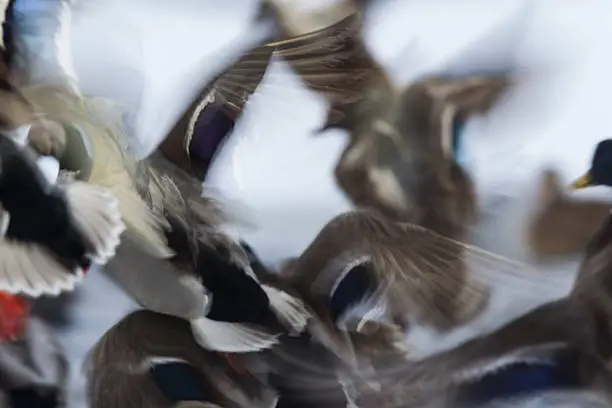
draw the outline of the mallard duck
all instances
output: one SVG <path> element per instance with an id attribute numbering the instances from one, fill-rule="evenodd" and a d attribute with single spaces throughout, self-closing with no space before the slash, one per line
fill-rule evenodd
<path id="1" fill-rule="evenodd" d="M 529 400 L 538 399 L 545 393 L 575 391 L 594 393 L 597 398 L 610 398 L 609 392 L 612 379 L 606 367 L 610 352 L 609 326 L 604 303 L 597 294 L 586 294 L 586 286 L 578 284 L 571 295 L 559 301 L 548 303 L 517 319 L 488 335 L 469 341 L 458 347 L 414 363 L 389 363 L 378 372 L 382 389 L 392 389 L 385 397 L 386 404 L 377 406 L 394 406 L 392 401 L 405 401 L 407 406 L 426 406 L 425 401 L 438 401 L 432 406 L 455 407 L 459 397 L 466 406 L 485 406 L 494 400 L 516 399 L 520 397 Z M 526 378 L 531 378 L 530 382 L 522 382 Z"/>
<path id="2" fill-rule="evenodd" d="M 428 395 L 448 389 L 452 390 L 493 374 L 516 363 L 527 362 L 550 362 L 550 351 L 555 350 L 575 355 L 578 360 L 570 365 L 579 369 L 575 372 L 564 374 L 565 368 L 553 361 L 554 371 L 545 375 L 537 390 L 529 390 L 532 397 L 539 397 L 542 393 L 556 389 L 576 388 L 612 403 L 610 375 L 606 367 L 612 357 L 612 331 L 610 315 L 610 299 L 611 295 L 609 259 L 610 243 L 610 224 L 607 220 L 587 248 L 586 255 L 573 288 L 566 297 L 543 305 L 487 335 L 471 340 L 453 349 L 405 366 L 402 372 L 401 380 L 396 377 L 390 379 L 396 390 L 395 398 L 407 400 L 418 395 Z M 573 184 L 573 188 L 585 188 L 592 185 L 612 185 L 612 180 L 608 175 L 612 166 L 612 140 L 606 140 L 599 143 L 595 151 L 590 170 Z M 513 378 L 518 381 L 517 376 L 527 375 L 519 370 Z M 591 368 L 581 370 L 582 363 Z M 401 381 L 403 385 L 398 387 L 397 381 Z"/>
<path id="3" fill-rule="evenodd" d="M 342 20 L 349 15 L 358 11 L 358 2 L 353 0 L 344 0 L 322 3 L 300 3 L 284 0 L 263 0 L 260 5 L 259 19 L 264 19 L 274 17 L 278 24 L 279 36 L 284 39 L 310 34 L 316 33 L 321 30 L 328 28 Z"/>
<path id="4" fill-rule="evenodd" d="M 145 310 L 140 310 L 130 314 L 108 330 L 94 347 L 87 361 L 89 402 L 93 408 L 108 408 L 129 406 L 146 408 L 163 407 L 185 408 L 189 407 L 250 408 L 274 408 L 278 398 L 275 391 L 260 381 L 248 371 L 248 363 L 238 358 L 235 363 L 242 361 L 242 365 L 231 366 L 218 354 L 202 349 L 194 339 L 188 323 L 182 319 Z"/>
<path id="5" fill-rule="evenodd" d="M 378 62 L 370 55 L 363 41 L 361 16 L 349 2 L 336 3 L 324 14 L 329 18 L 336 17 L 317 31 L 308 33 L 310 48 L 320 59 L 284 58 L 311 89 L 324 95 L 330 104 L 329 116 L 320 131 L 337 128 L 348 132 L 350 139 L 335 168 L 335 181 L 356 207 L 375 209 L 397 220 L 416 222 L 439 233 L 461 240 L 466 226 L 475 221 L 477 210 L 475 194 L 471 179 L 458 162 L 462 159 L 461 138 L 463 125 L 471 114 L 487 112 L 511 82 L 508 75 L 479 75 L 456 78 L 439 76 L 422 78 L 404 90 L 397 89 Z M 305 29 L 296 22 L 307 21 L 308 13 L 282 2 L 271 2 L 270 9 L 274 11 L 281 28 L 281 38 L 303 34 Z"/>
<path id="6" fill-rule="evenodd" d="M 31 145 L 42 154 L 51 154 L 57 157 L 63 170 L 75 173 L 74 177 L 107 187 L 117 197 L 122 218 L 127 228 L 115 259 L 107 271 L 145 307 L 191 320 L 198 340 L 205 347 L 221 351 L 253 351 L 277 343 L 275 330 L 282 331 L 280 321 L 298 332 L 304 327 L 307 314 L 298 300 L 273 288 L 259 285 L 249 268 L 242 248 L 218 229 L 218 213 L 206 198 L 202 198 L 202 189 L 198 182 L 158 154 L 146 161 L 138 161 L 129 153 L 124 128 L 113 104 L 101 98 L 85 98 L 67 88 L 44 86 L 25 87 L 22 92 L 42 118 L 38 123 L 40 132 L 36 134 L 32 126 L 29 133 L 44 140 L 32 137 Z M 272 333 L 247 327 L 239 323 L 273 324 Z M 141 264 L 136 267 L 132 263 L 136 258 Z M 234 302 L 236 295 L 245 302 Z"/>
<path id="7" fill-rule="evenodd" d="M 261 284 L 249 265 L 247 254 L 237 241 L 220 230 L 220 212 L 214 201 L 202 196 L 202 189 L 199 182 L 172 164 L 159 153 L 150 158 L 153 171 L 143 177 L 151 180 L 142 184 L 149 186 L 148 195 L 154 187 L 157 193 L 148 196 L 148 202 L 168 224 L 165 237 L 174 255 L 166 260 L 153 257 L 141 249 L 133 236 L 126 234 L 122 245 L 110 265 L 109 274 L 146 308 L 184 318 L 191 321 L 198 342 L 207 349 L 226 352 L 248 352 L 270 347 L 278 342 L 278 335 L 286 328 L 291 332 L 300 333 L 306 326 L 309 314 L 300 300 L 269 285 Z"/>
<path id="8" fill-rule="evenodd" d="M 335 169 L 337 183 L 356 207 L 377 209 L 393 219 L 414 222 L 457 240 L 464 240 L 467 227 L 477 221 L 478 207 L 474 187 L 469 175 L 459 163 L 461 152 L 461 125 L 471 113 L 485 111 L 504 86 L 505 77 L 471 77 L 458 80 L 439 78 L 427 78 L 412 85 L 399 95 L 385 85 L 378 90 L 383 96 L 373 99 L 366 92 L 363 100 L 351 105 L 344 105 L 342 109 L 347 112 L 344 123 L 327 125 L 326 128 L 339 127 L 348 131 L 350 140 Z M 370 116 L 359 114 L 373 103 L 378 104 L 381 109 L 368 109 Z M 379 78 L 385 75 L 379 70 Z M 379 84 L 388 82 L 379 79 Z"/>
<path id="9" fill-rule="evenodd" d="M 506 259 L 473 246 L 466 245 L 414 224 L 395 222 L 375 212 L 362 210 L 340 215 L 328 223 L 300 257 L 291 261 L 281 275 L 314 310 L 322 324 L 311 323 L 310 330 L 313 336 L 346 361 L 351 361 L 353 354 L 364 357 L 391 354 L 410 357 L 410 351 L 404 340 L 405 333 L 415 325 L 432 327 L 442 333 L 470 321 L 480 314 L 488 304 L 490 285 L 498 279 L 508 279 L 507 283 L 520 285 L 531 281 L 538 273 L 523 265 Z M 549 284 L 543 275 L 542 285 Z"/>
<path id="10" fill-rule="evenodd" d="M 532 252 L 539 259 L 547 259 L 551 257 L 574 255 L 583 252 L 609 214 L 612 203 L 602 200 L 577 200 L 568 195 L 560 182 L 557 172 L 549 170 L 542 175 L 539 200 L 536 211 L 532 217 L 528 229 L 528 241 Z"/>
<path id="11" fill-rule="evenodd" d="M 27 320 L 23 333 L 20 338 L 9 342 L 0 342 L 0 397 L 3 403 L 2 407 L 13 408 L 29 408 L 33 407 L 48 408 L 56 408 L 64 406 L 66 397 L 66 388 L 69 371 L 68 363 L 64 355 L 64 351 L 50 328 L 35 316 L 30 316 Z"/>

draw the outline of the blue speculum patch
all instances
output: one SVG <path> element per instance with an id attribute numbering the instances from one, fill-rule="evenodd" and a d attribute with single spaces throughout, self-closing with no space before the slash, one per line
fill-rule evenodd
<path id="1" fill-rule="evenodd" d="M 473 406 L 484 404 L 500 399 L 504 399 L 551 390 L 570 389 L 580 386 L 581 381 L 576 371 L 568 367 L 561 366 L 554 364 L 537 364 L 517 363 L 504 368 L 498 372 L 488 375 L 479 381 L 465 386 L 459 393 L 459 398 Z"/>
<path id="2" fill-rule="evenodd" d="M 455 120 L 453 123 L 453 131 L 452 146 L 453 156 L 455 160 L 460 164 L 464 158 L 463 156 L 462 145 L 463 145 L 462 140 L 465 128 L 465 121 Z"/>

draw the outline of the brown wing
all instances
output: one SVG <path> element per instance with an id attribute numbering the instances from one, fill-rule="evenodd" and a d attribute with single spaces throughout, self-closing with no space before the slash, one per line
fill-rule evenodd
<path id="1" fill-rule="evenodd" d="M 468 115 L 478 113 L 484 113 L 490 109 L 504 91 L 512 84 L 513 80 L 510 75 L 473 75 L 458 78 L 448 77 L 431 77 L 422 81 L 424 85 L 435 99 L 458 106 L 460 114 Z"/>
<path id="2" fill-rule="evenodd" d="M 355 115 L 353 111 L 358 103 L 364 98 L 364 93 L 374 77 L 380 74 L 381 69 L 368 52 L 361 37 L 362 20 L 359 13 L 353 12 L 333 25 L 301 36 L 283 39 L 274 43 L 275 49 L 274 54 L 287 62 L 311 90 L 324 96 L 330 104 L 330 110 L 327 125 L 339 125 L 343 127 L 342 121 Z"/>
<path id="3" fill-rule="evenodd" d="M 322 93 L 332 102 L 340 101 L 347 102 L 357 100 L 360 96 L 360 90 L 357 84 L 369 75 L 372 65 L 370 59 L 366 54 L 365 47 L 359 39 L 360 21 L 358 14 L 353 14 L 329 27 L 304 35 L 267 43 L 253 49 L 244 55 L 212 82 L 211 87 L 222 103 L 226 103 L 236 112 L 241 111 L 251 95 L 255 93 L 262 80 L 272 56 L 280 57 L 294 69 L 312 90 Z"/>
<path id="4" fill-rule="evenodd" d="M 444 327 L 453 326 L 479 311 L 487 297 L 489 284 L 502 282 L 506 291 L 524 291 L 529 288 L 548 286 L 556 282 L 553 276 L 539 273 L 522 264 L 479 248 L 453 240 L 416 225 L 407 223 L 395 223 L 373 212 L 357 211 L 338 216 L 324 228 L 298 262 L 297 271 L 304 273 L 303 279 L 311 279 L 314 271 L 322 271 L 341 254 L 353 252 L 358 256 L 368 255 L 379 284 L 379 294 L 389 297 L 394 310 L 409 312 L 413 311 L 431 323 Z M 309 267 L 315 270 L 307 276 Z"/>
<path id="5" fill-rule="evenodd" d="M 338 105 L 331 115 L 334 121 L 339 121 L 343 116 L 342 109 L 338 104 L 357 100 L 360 96 L 359 83 L 367 77 L 371 66 L 354 57 L 365 50 L 362 44 L 352 40 L 357 32 L 358 20 L 356 16 L 350 16 L 328 28 L 300 36 L 267 43 L 254 48 L 244 54 L 206 86 L 193 101 L 183 116 L 176 124 L 160 147 L 161 151 L 173 161 L 189 172 L 205 174 L 205 170 L 197 170 L 189 151 L 189 147 L 196 123 L 207 108 L 213 104 L 235 120 L 240 114 L 245 105 L 260 85 L 273 56 L 282 58 L 298 73 L 309 87 L 314 91 L 323 93 L 334 107 Z M 273 77 L 268 86 L 276 86 Z"/>
<path id="6" fill-rule="evenodd" d="M 262 45 L 254 48 L 244 54 L 205 86 L 194 99 L 160 145 L 159 150 L 169 159 L 191 175 L 195 175 L 201 179 L 205 176 L 208 164 L 194 162 L 190 152 L 190 145 L 198 120 L 204 120 L 209 122 L 215 119 L 217 108 L 234 120 L 238 117 L 244 106 L 261 82 L 275 48 L 267 45 Z M 209 118 L 202 116 L 208 108 L 212 108 L 213 116 Z"/>

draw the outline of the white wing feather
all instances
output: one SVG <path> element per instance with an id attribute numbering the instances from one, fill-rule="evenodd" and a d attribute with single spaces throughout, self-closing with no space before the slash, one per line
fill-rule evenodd
<path id="1" fill-rule="evenodd" d="M 120 237 L 125 228 L 117 200 L 106 189 L 81 182 L 75 182 L 66 186 L 66 196 L 78 228 L 86 237 L 94 247 L 92 258 L 96 263 L 104 264 L 113 256 L 120 242 Z"/>
<path id="2" fill-rule="evenodd" d="M 0 248 L 0 290 L 15 294 L 25 295 L 36 298 L 42 295 L 56 295 L 65 291 L 72 291 L 83 278 L 83 271 L 79 269 L 73 272 L 69 271 L 38 245 L 6 240 L 1 240 Z"/>

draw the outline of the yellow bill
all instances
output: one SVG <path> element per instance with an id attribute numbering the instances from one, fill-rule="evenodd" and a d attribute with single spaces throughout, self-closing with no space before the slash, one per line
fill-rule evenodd
<path id="1" fill-rule="evenodd" d="M 589 173 L 586 173 L 586 174 L 576 180 L 571 184 L 571 188 L 574 189 L 582 189 L 593 185 L 592 179 Z"/>

